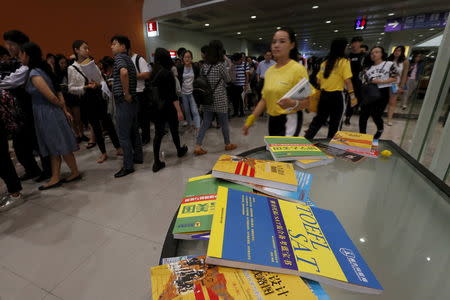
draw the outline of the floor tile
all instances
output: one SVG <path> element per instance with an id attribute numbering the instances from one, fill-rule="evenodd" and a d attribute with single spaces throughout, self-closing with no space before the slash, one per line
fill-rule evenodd
<path id="1" fill-rule="evenodd" d="M 0 300 L 19 300 L 42 299 L 48 294 L 42 289 L 38 287 L 24 279 L 16 275 L 4 268 L 0 268 Z"/>

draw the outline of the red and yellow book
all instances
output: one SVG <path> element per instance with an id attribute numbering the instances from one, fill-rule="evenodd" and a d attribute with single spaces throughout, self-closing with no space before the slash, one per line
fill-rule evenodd
<path id="1" fill-rule="evenodd" d="M 366 153 L 370 153 L 372 150 L 373 139 L 374 139 L 373 135 L 353 132 L 343 131 L 338 131 L 328 145 L 344 150 L 349 151 L 356 151 Z"/>

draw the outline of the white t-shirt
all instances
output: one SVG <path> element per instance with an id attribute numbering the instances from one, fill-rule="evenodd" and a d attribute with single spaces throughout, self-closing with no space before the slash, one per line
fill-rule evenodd
<path id="1" fill-rule="evenodd" d="M 396 67 L 399 74 L 398 78 L 397 76 L 397 82 L 395 83 L 400 84 L 401 79 L 403 71 L 404 64 L 403 63 L 403 62 L 399 63 L 394 63 L 395 67 Z"/>
<path id="2" fill-rule="evenodd" d="M 136 72 L 138 73 L 142 73 L 151 72 L 151 68 L 143 57 L 140 57 L 139 62 L 138 60 L 139 66 L 139 72 L 136 64 L 137 53 L 132 55 L 131 59 L 136 68 Z M 137 83 L 136 92 L 139 93 L 144 91 L 145 85 L 145 80 L 137 79 Z"/>
<path id="3" fill-rule="evenodd" d="M 195 75 L 192 67 L 188 68 L 189 67 L 184 67 L 183 75 L 182 94 L 187 95 L 192 94 L 193 90 L 193 84 Z"/>
<path id="4" fill-rule="evenodd" d="M 381 63 L 380 64 L 371 66 L 365 73 L 365 76 L 367 76 L 368 80 L 371 81 L 375 79 L 384 81 L 389 79 L 389 78 L 398 76 L 398 71 L 393 62 L 391 61 L 385 61 Z M 378 88 L 384 88 L 389 87 L 393 84 L 391 83 L 387 83 L 389 84 L 378 84 Z"/>

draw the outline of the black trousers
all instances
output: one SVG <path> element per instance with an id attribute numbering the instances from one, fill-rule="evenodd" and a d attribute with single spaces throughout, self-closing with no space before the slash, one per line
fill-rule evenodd
<path id="1" fill-rule="evenodd" d="M 166 121 L 169 125 L 170 131 L 172 136 L 173 142 L 178 152 L 181 149 L 179 133 L 178 129 L 179 125 L 177 114 L 175 109 L 166 108 L 162 111 L 161 111 L 155 119 L 155 137 L 153 142 L 154 162 L 160 162 L 160 158 L 159 154 L 160 154 L 161 143 L 163 138 L 165 134 L 165 127 Z"/>
<path id="2" fill-rule="evenodd" d="M 0 177 L 5 183 L 7 187 L 9 193 L 15 193 L 21 191 L 22 187 L 13 164 L 10 157 L 7 137 L 7 133 L 4 129 L 0 128 Z"/>
<path id="3" fill-rule="evenodd" d="M 244 114 L 243 105 L 242 92 L 243 94 L 243 86 L 231 85 L 230 88 L 230 96 L 234 111 L 234 115 L 238 115 L 239 114 L 243 115 Z"/>
<path id="4" fill-rule="evenodd" d="M 108 133 L 115 148 L 120 148 L 120 144 L 115 127 L 112 121 L 111 117 L 107 112 L 107 105 L 105 100 L 96 97 L 92 95 L 85 99 L 88 118 L 89 122 L 91 125 L 95 135 L 98 147 L 102 154 L 106 153 L 106 149 L 105 142 L 103 134 L 102 126 Z"/>
<path id="5" fill-rule="evenodd" d="M 318 105 L 318 110 L 317 114 L 313 119 L 308 129 L 305 134 L 305 138 L 309 139 L 313 139 L 322 126 L 324 125 L 329 117 L 329 126 L 327 138 L 333 138 L 336 133 L 339 129 L 342 119 L 345 107 L 345 96 L 343 92 L 339 91 L 328 92 L 322 90 L 321 92 L 320 99 Z"/>
<path id="6" fill-rule="evenodd" d="M 381 98 L 373 103 L 366 105 L 361 105 L 361 109 L 359 121 L 359 125 L 360 133 L 367 133 L 367 123 L 370 116 L 376 125 L 377 131 L 374 137 L 376 139 L 380 138 L 384 130 L 384 122 L 382 116 L 386 107 L 389 102 L 390 94 L 390 87 L 380 88 Z"/>
<path id="7" fill-rule="evenodd" d="M 290 114 L 288 115 L 284 114 L 277 116 L 269 116 L 268 126 L 269 136 L 299 136 L 301 130 L 303 119 L 303 114 L 301 110 L 296 113 Z"/>
<path id="8" fill-rule="evenodd" d="M 150 129 L 150 104 L 148 98 L 146 97 L 145 96 L 144 92 L 140 92 L 136 94 L 136 98 L 138 105 L 138 126 L 141 130 L 142 141 L 144 144 L 149 142 L 151 138 Z"/>

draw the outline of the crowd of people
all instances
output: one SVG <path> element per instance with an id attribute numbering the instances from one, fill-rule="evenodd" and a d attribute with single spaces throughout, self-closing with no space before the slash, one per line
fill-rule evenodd
<path id="1" fill-rule="evenodd" d="M 298 53 L 296 34 L 290 28 L 281 28 L 274 33 L 270 49 L 259 57 L 250 57 L 243 53 L 227 54 L 221 41 L 214 40 L 201 48 L 201 59 L 195 63 L 192 51 L 180 47 L 174 60 L 166 49 L 160 48 L 155 50 L 153 63 L 148 63 L 144 57 L 132 51 L 130 40 L 125 36 L 115 36 L 110 39 L 112 56 L 106 56 L 96 62 L 91 56 L 88 42 L 78 39 L 72 43 L 72 56 L 48 54 L 44 57 L 40 47 L 20 31 L 14 30 L 3 33 L 5 48 L 0 47 L 0 175 L 6 184 L 9 193 L 0 201 L 0 211 L 8 210 L 23 202 L 21 181 L 32 180 L 43 183 L 38 190 L 47 190 L 82 179 L 82 174 L 78 168 L 75 153 L 86 143 L 85 148 L 90 149 L 97 146 L 100 152 L 97 163 L 104 163 L 108 158 L 105 135 L 109 136 L 116 155 L 124 157 L 122 167 L 114 175 L 117 179 L 134 172 L 136 164 L 144 164 L 143 145 L 152 142 L 150 124 L 154 123 L 153 152 L 153 172 L 159 172 L 165 165 L 160 153 L 162 140 L 169 130 L 179 158 L 188 154 L 188 147 L 181 142 L 179 131 L 180 123 L 193 132 L 196 138 L 194 155 L 203 155 L 207 153 L 204 143 L 205 134 L 216 119 L 216 127 L 222 130 L 225 151 L 236 149 L 237 145 L 231 142 L 229 119 L 247 117 L 243 122 L 242 132 L 246 136 L 257 118 L 263 114 L 268 114 L 268 134 L 279 136 L 302 136 L 303 111 L 309 109 L 311 99 L 282 99 L 285 94 L 303 78 L 309 79 L 314 96 L 320 94 L 316 116 L 304 133 L 305 138 L 313 139 L 322 126 L 327 125 L 329 139 L 345 124 L 349 125 L 353 113 L 359 108 L 359 131 L 366 134 L 368 118 L 372 118 L 377 127 L 375 138 L 380 138 L 384 130 L 383 113 L 388 105 L 388 125 L 391 125 L 398 97 L 402 97 L 402 106 L 406 106 L 423 70 L 420 56 L 415 56 L 410 64 L 406 58 L 404 46 L 398 46 L 389 58 L 384 49 L 378 45 L 369 51 L 359 36 L 350 41 L 350 54 L 347 54 L 348 41 L 343 38 L 332 40 L 328 56 L 323 59 L 313 57 L 307 60 Z M 12 139 L 15 156 L 25 171 L 19 178 L 10 156 L 8 138 Z M 62 159 L 68 165 L 71 174 L 62 179 L 60 172 Z M 40 166 L 35 158 L 40 157 Z"/>

